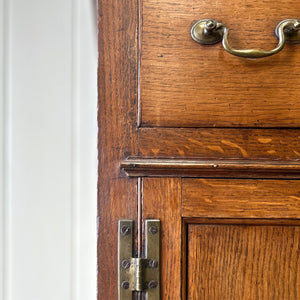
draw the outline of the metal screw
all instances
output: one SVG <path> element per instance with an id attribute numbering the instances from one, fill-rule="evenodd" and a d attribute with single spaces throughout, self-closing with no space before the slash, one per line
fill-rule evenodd
<path id="1" fill-rule="evenodd" d="M 210 20 L 206 21 L 205 25 L 205 29 L 208 31 L 209 31 L 213 30 L 216 26 L 216 24 L 213 20 Z"/>
<path id="2" fill-rule="evenodd" d="M 157 287 L 158 285 L 158 283 L 156 281 L 152 280 L 148 283 L 148 288 L 151 289 L 153 289 Z"/>
<path id="3" fill-rule="evenodd" d="M 158 231 L 158 230 L 157 226 L 152 226 L 149 228 L 149 232 L 152 234 L 156 234 Z"/>
<path id="4" fill-rule="evenodd" d="M 121 266 L 125 269 L 129 269 L 131 265 L 130 261 L 129 261 L 125 259 L 123 261 L 122 259 Z"/>
<path id="5" fill-rule="evenodd" d="M 123 281 L 121 285 L 122 288 L 127 290 L 127 288 L 128 290 L 130 285 L 128 281 Z"/>
<path id="6" fill-rule="evenodd" d="M 150 259 L 148 264 L 150 268 L 157 268 L 158 266 L 158 262 L 155 260 Z"/>
<path id="7" fill-rule="evenodd" d="M 130 234 L 131 230 L 129 226 L 124 225 L 121 227 L 121 231 L 122 235 L 125 235 L 123 236 Z"/>
<path id="8" fill-rule="evenodd" d="M 296 21 L 298 22 L 295 22 L 294 27 L 297 31 L 298 30 L 300 29 L 300 22 Z"/>

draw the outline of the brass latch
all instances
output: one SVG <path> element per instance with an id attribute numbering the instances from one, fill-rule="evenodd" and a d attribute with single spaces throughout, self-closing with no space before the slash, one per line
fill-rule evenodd
<path id="1" fill-rule="evenodd" d="M 146 300 L 160 300 L 160 286 L 159 282 L 160 278 L 160 263 L 159 259 L 160 249 L 160 220 L 146 220 L 145 225 L 145 258 L 133 258 L 133 220 L 119 220 L 118 239 L 118 290 L 119 300 L 132 300 L 132 292 L 146 292 L 147 295 Z"/>

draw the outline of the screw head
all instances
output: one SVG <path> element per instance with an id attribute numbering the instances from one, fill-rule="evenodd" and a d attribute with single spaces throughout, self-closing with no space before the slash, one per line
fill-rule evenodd
<path id="1" fill-rule="evenodd" d="M 156 281 L 152 280 L 148 283 L 148 288 L 151 289 L 153 289 L 157 287 L 158 285 L 158 283 Z"/>
<path id="2" fill-rule="evenodd" d="M 148 264 L 150 268 L 157 268 L 158 266 L 158 262 L 155 260 L 150 259 Z"/>
<path id="3" fill-rule="evenodd" d="M 300 29 L 300 22 L 298 21 L 296 21 L 294 25 L 294 27 L 297 31 L 298 30 Z"/>
<path id="4" fill-rule="evenodd" d="M 124 269 L 129 269 L 131 265 L 130 261 L 129 261 L 125 259 L 123 261 L 122 259 L 121 265 L 123 268 Z"/>
<path id="5" fill-rule="evenodd" d="M 152 234 L 156 234 L 158 231 L 158 230 L 157 226 L 152 226 L 149 228 L 149 232 Z"/>
<path id="6" fill-rule="evenodd" d="M 128 290 L 130 285 L 128 281 L 123 281 L 121 284 L 121 286 L 122 288 L 127 290 L 127 288 Z"/>
<path id="7" fill-rule="evenodd" d="M 120 232 L 121 230 L 122 235 L 125 235 L 123 236 L 130 234 L 131 230 L 131 228 L 129 226 L 125 225 L 122 226 Z"/>
<path id="8" fill-rule="evenodd" d="M 209 21 L 206 21 L 205 25 L 205 29 L 209 31 L 214 29 L 216 27 L 216 23 L 212 20 L 207 20 Z"/>

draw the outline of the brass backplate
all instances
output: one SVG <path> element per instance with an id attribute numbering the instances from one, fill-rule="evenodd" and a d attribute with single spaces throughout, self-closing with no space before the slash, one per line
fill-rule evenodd
<path id="1" fill-rule="evenodd" d="M 285 36 L 285 42 L 289 44 L 299 44 L 300 42 L 300 31 L 299 29 L 300 25 L 300 20 L 294 19 L 286 19 L 282 21 L 276 26 L 275 33 L 275 34 L 278 38 L 279 35 L 278 32 L 281 25 L 285 23 L 292 22 L 296 22 L 297 26 L 295 29 L 293 26 L 290 26 L 284 30 Z"/>
<path id="2" fill-rule="evenodd" d="M 210 45 L 215 44 L 221 41 L 223 37 L 223 24 L 215 20 L 209 19 L 204 19 L 197 22 L 192 26 L 191 31 L 191 37 L 197 42 L 201 44 L 208 45 Z"/>
<path id="3" fill-rule="evenodd" d="M 132 300 L 132 292 L 134 288 L 134 284 L 132 281 L 132 265 L 131 261 L 133 253 L 132 254 L 133 248 L 133 220 L 119 220 L 118 233 L 118 300 Z"/>

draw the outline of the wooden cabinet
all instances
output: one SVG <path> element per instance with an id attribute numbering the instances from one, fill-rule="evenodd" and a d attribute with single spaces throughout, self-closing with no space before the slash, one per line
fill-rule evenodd
<path id="1" fill-rule="evenodd" d="M 268 50 L 274 48 L 277 41 L 273 31 L 281 20 L 300 17 L 300 3 L 293 1 L 253 1 L 230 0 L 207 1 L 169 0 L 118 1 L 99 0 L 99 235 L 98 254 L 99 274 L 98 281 L 99 299 L 117 299 L 117 219 L 133 219 L 135 223 L 135 256 L 144 257 L 144 224 L 146 219 L 161 219 L 161 299 L 300 299 L 300 107 L 300 45 L 286 45 L 281 52 L 273 56 L 255 60 L 236 57 L 225 52 L 221 44 L 202 46 L 191 39 L 190 28 L 197 20 L 214 18 L 230 28 L 229 42 L 237 49 L 260 48 Z"/>

